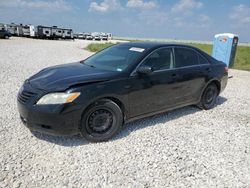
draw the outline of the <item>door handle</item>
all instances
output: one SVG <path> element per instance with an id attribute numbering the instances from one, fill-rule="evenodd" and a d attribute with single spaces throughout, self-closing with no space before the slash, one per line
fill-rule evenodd
<path id="1" fill-rule="evenodd" d="M 212 70 L 212 69 L 213 68 L 209 67 L 205 69 L 209 72 L 213 71 Z"/>
<path id="2" fill-rule="evenodd" d="M 129 89 L 133 86 L 129 85 L 125 85 L 124 87 L 125 89 Z"/>
<path id="3" fill-rule="evenodd" d="M 179 76 L 175 73 L 174 72 L 171 76 L 173 77 L 171 78 L 177 78 Z"/>

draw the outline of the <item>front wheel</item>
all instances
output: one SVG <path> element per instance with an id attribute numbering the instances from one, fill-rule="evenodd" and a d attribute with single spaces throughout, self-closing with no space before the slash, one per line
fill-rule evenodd
<path id="1" fill-rule="evenodd" d="M 9 36 L 7 35 L 3 38 L 8 39 L 9 39 Z"/>
<path id="2" fill-rule="evenodd" d="M 212 84 L 208 85 L 206 89 L 204 91 L 202 95 L 200 103 L 199 102 L 198 107 L 200 107 L 202 109 L 208 110 L 213 108 L 215 106 L 217 98 L 219 94 L 219 91 L 216 85 L 215 84 Z"/>
<path id="3" fill-rule="evenodd" d="M 119 132 L 122 126 L 123 122 L 123 115 L 121 110 L 119 106 L 115 103 L 113 101 L 104 99 L 105 100 L 102 100 L 98 101 L 89 107 L 84 113 L 82 117 L 82 123 L 81 121 L 80 131 L 81 135 L 91 142 L 96 142 L 107 141 Z"/>

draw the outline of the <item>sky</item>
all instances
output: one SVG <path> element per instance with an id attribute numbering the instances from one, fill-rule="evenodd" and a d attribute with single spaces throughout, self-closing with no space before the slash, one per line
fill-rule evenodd
<path id="1" fill-rule="evenodd" d="M 238 34 L 241 42 L 250 42 L 250 0 L 70 0 L 0 0 L 0 23 L 10 23 L 10 22 L 26 24 L 56 26 L 71 28 L 76 32 L 109 32 L 116 36 L 142 38 L 159 38 L 176 39 L 212 41 L 214 34 L 228 32 Z"/>

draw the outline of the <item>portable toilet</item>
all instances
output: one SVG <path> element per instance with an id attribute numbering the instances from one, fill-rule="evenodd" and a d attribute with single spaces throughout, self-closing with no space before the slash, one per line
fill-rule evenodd
<path id="1" fill-rule="evenodd" d="M 237 46 L 239 39 L 239 38 L 237 35 L 229 33 L 222 33 L 224 34 L 219 34 L 215 35 L 214 39 L 212 56 L 216 59 L 225 63 L 228 67 L 232 67 L 234 65 L 235 55 L 236 57 Z"/>

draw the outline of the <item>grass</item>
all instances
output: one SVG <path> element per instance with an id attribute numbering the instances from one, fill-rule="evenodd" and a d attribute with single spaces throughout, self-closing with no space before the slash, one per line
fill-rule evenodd
<path id="1" fill-rule="evenodd" d="M 234 69 L 250 71 L 250 47 L 248 46 L 238 46 L 237 51 L 236 57 L 234 65 Z M 99 44 L 94 43 L 93 44 L 89 44 L 86 48 L 88 50 L 92 52 L 97 52 L 101 50 L 110 46 L 115 45 L 112 43 L 97 43 Z M 192 43 L 188 45 L 194 46 L 208 53 L 208 54 L 212 54 L 212 45 L 208 44 L 196 44 Z"/>
<path id="2" fill-rule="evenodd" d="M 90 44 L 85 48 L 89 51 L 94 52 L 98 52 L 104 49 L 113 45 L 115 44 L 112 43 L 94 43 Z"/>
<path id="3" fill-rule="evenodd" d="M 250 71 L 250 47 L 248 46 L 238 46 L 235 60 L 233 68 L 236 69 L 241 70 L 245 70 Z M 206 44 L 190 44 L 208 53 L 208 54 L 212 54 L 212 45 Z"/>
<path id="4" fill-rule="evenodd" d="M 241 70 L 245 70 L 250 71 L 250 47 L 242 46 L 238 46 L 238 47 L 235 63 L 233 68 Z"/>

